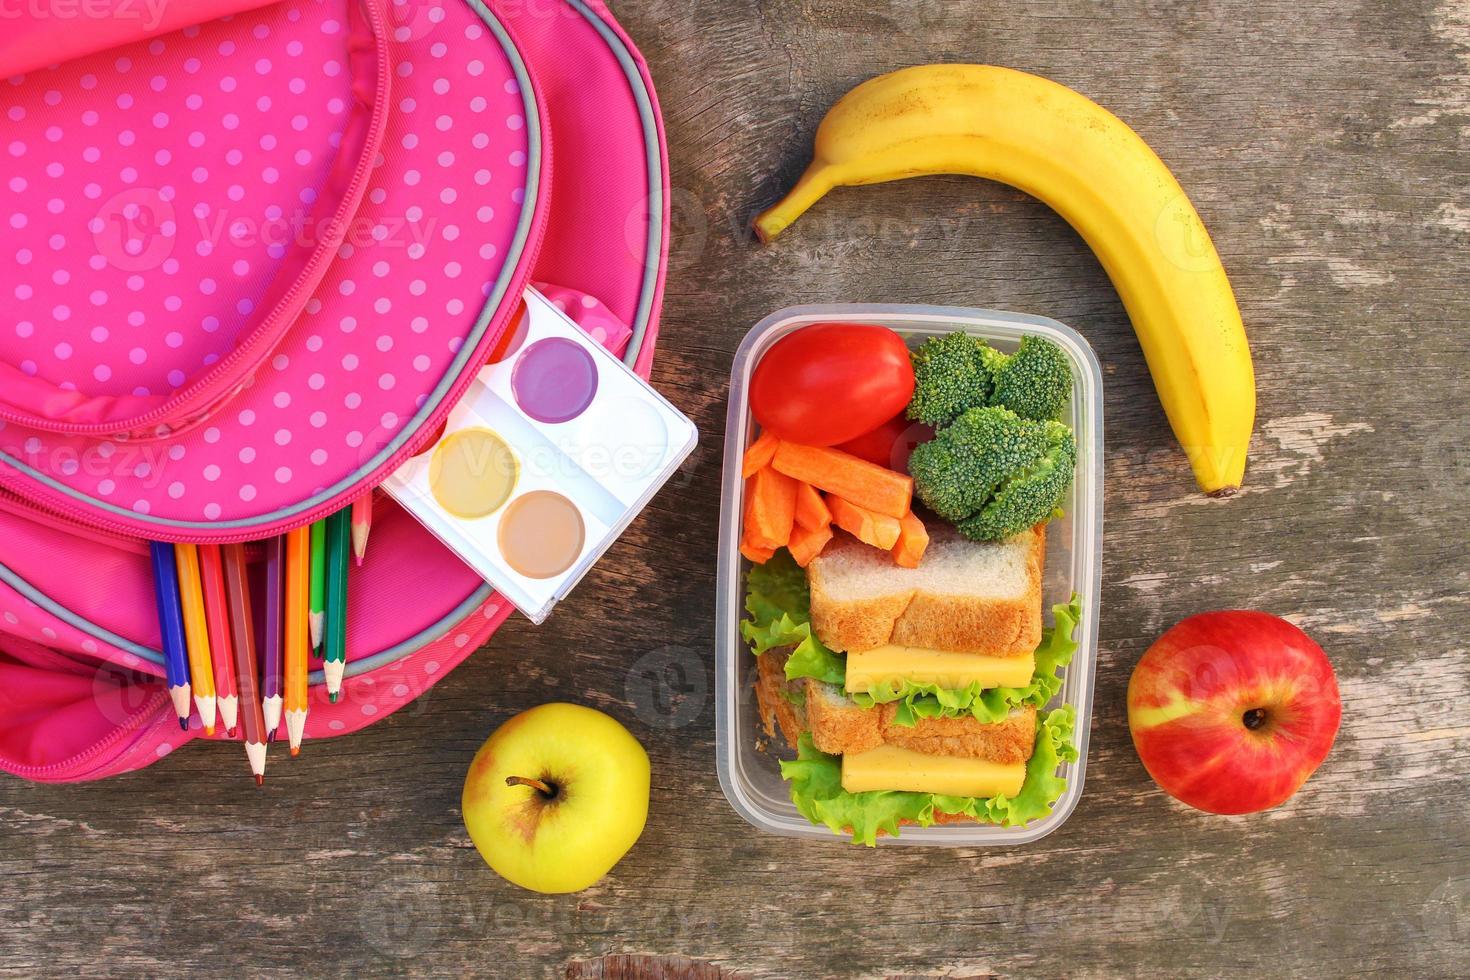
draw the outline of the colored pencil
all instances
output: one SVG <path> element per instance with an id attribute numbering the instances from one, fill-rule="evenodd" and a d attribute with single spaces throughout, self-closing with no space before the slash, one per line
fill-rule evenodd
<path id="1" fill-rule="evenodd" d="M 284 644 L 284 716 L 292 757 L 299 754 L 309 706 L 308 702 L 310 527 L 299 527 L 286 534 L 286 562 Z"/>
<path id="2" fill-rule="evenodd" d="M 264 729 L 264 721 L 257 680 L 257 661 L 249 585 L 243 547 L 240 543 L 221 545 L 237 680 L 240 700 L 240 726 L 249 763 L 257 785 L 263 785 L 267 750 Z"/>
<path id="3" fill-rule="evenodd" d="M 193 696 L 206 734 L 211 736 L 215 734 L 216 711 L 216 690 L 214 681 L 209 638 L 197 547 L 193 544 L 176 544 L 174 548 Z"/>
<path id="4" fill-rule="evenodd" d="M 311 647 L 316 649 L 321 647 L 325 620 L 326 571 L 326 518 L 313 522 L 310 529 L 310 609 L 309 618 Z"/>
<path id="5" fill-rule="evenodd" d="M 347 581 L 350 564 L 350 512 L 345 508 L 327 517 L 326 566 L 327 575 L 326 614 L 323 639 L 323 667 L 329 699 L 333 704 L 338 701 L 345 668 L 345 648 Z"/>
<path id="6" fill-rule="evenodd" d="M 280 724 L 282 710 L 284 617 L 285 609 L 285 537 L 278 535 L 265 540 L 264 627 L 261 686 L 262 708 L 267 740 L 273 742 Z"/>
<path id="7" fill-rule="evenodd" d="M 219 545 L 200 545 L 197 549 L 206 618 L 208 629 L 219 718 L 227 734 L 233 738 L 237 728 L 238 692 L 235 674 L 226 589 Z"/>
<path id="8" fill-rule="evenodd" d="M 162 640 L 167 686 L 182 730 L 188 731 L 191 696 L 186 644 L 173 547 L 167 542 L 150 542 L 150 553 L 155 585 L 155 594 Z"/>
<path id="9" fill-rule="evenodd" d="M 353 502 L 351 510 L 351 533 L 353 550 L 356 564 L 360 567 L 363 562 L 371 529 L 374 494 L 370 491 Z"/>

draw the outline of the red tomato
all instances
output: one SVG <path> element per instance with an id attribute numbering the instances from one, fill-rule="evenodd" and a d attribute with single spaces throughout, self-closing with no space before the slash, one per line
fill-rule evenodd
<path id="1" fill-rule="evenodd" d="M 850 324 L 816 324 L 798 329 L 775 343 L 756 366 L 750 385 L 751 410 L 760 425 L 782 439 L 812 446 L 831 446 L 853 439 L 878 427 L 907 406 L 914 390 L 914 376 L 907 348 L 899 336 L 885 327 Z"/>
<path id="2" fill-rule="evenodd" d="M 840 444 L 837 448 L 886 468 L 906 474 L 910 455 L 916 445 L 934 438 L 934 429 L 928 425 L 910 420 L 901 412 L 877 428 L 856 438 Z"/>

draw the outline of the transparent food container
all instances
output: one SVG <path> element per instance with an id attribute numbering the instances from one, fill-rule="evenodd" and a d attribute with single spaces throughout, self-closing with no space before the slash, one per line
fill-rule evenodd
<path id="1" fill-rule="evenodd" d="M 1045 836 L 1067 821 L 1082 793 L 1091 715 L 1099 617 L 1103 448 L 1101 370 L 1093 350 L 1078 333 L 1057 321 L 1037 316 L 979 309 L 885 304 L 845 304 L 792 307 L 770 315 L 749 332 L 736 353 L 732 370 L 726 434 L 719 550 L 716 638 L 717 766 L 721 786 L 732 807 L 752 825 L 775 834 L 843 842 L 847 839 L 810 823 L 796 811 L 779 771 L 778 759 L 795 755 L 779 736 L 768 740 L 761 725 L 754 691 L 755 659 L 738 632 L 744 613 L 744 581 L 749 565 L 739 551 L 744 483 L 741 477 L 741 459 L 754 434 L 748 399 L 750 377 L 758 361 L 777 340 L 800 327 L 821 321 L 882 325 L 897 331 L 913 347 L 929 338 L 962 329 L 1004 351 L 1013 351 L 1023 335 L 1038 335 L 1058 343 L 1072 363 L 1073 391 L 1064 419 L 1078 436 L 1078 462 L 1073 486 L 1064 504 L 1065 516 L 1048 524 L 1043 606 L 1048 623 L 1051 605 L 1066 602 L 1074 591 L 1082 598 L 1078 653 L 1063 673 L 1064 685 L 1053 705 L 1071 703 L 1077 712 L 1073 740 L 1080 758 L 1061 767 L 1068 785 L 1049 816 L 1018 828 L 974 823 L 902 828 L 901 837 L 880 837 L 880 843 L 967 846 L 1025 844 Z"/>

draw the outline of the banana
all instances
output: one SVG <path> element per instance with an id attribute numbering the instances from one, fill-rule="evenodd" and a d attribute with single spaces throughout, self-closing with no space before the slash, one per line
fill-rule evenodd
<path id="1" fill-rule="evenodd" d="M 1096 253 L 1128 311 L 1171 427 L 1187 454 L 1200 488 L 1211 495 L 1230 496 L 1241 486 L 1255 413 L 1254 375 L 1247 338 L 1228 278 L 1200 217 L 1167 167 L 1138 135 L 1113 114 L 1070 88 L 1034 75 L 995 66 L 931 65 L 904 69 L 869 80 L 853 89 L 833 106 L 817 129 L 813 160 L 790 193 L 756 219 L 755 228 L 762 241 L 772 240 L 833 187 L 869 184 L 930 174 L 963 174 L 1000 181 L 1042 200 L 1066 219 Z"/>

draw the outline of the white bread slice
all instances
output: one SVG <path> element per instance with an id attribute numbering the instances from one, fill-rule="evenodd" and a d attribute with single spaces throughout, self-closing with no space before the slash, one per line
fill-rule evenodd
<path id="1" fill-rule="evenodd" d="M 890 555 L 841 533 L 807 568 L 813 630 L 823 643 L 836 651 L 865 651 L 890 644 L 944 651 L 982 653 L 994 656 L 1019 656 L 1032 653 L 1041 640 L 1042 567 L 1044 559 L 1045 525 L 1039 525 L 1004 541 L 992 543 L 974 542 L 945 527 L 935 527 L 920 566 L 914 570 L 896 566 Z"/>
<path id="2" fill-rule="evenodd" d="M 896 723 L 897 705 L 892 703 L 863 708 L 852 702 L 839 687 L 806 678 L 805 721 L 817 748 L 830 754 L 862 753 L 887 744 L 929 755 L 982 759 L 1002 764 L 1026 762 L 1034 750 L 1036 731 L 1036 709 L 1029 705 L 1018 707 L 999 723 L 981 723 L 971 716 L 920 719 L 911 727 Z"/>
<path id="3" fill-rule="evenodd" d="M 768 737 L 780 733 L 793 748 L 801 732 L 809 730 L 817 748 L 830 754 L 860 753 L 888 744 L 928 754 L 983 759 L 1003 764 L 1028 761 L 1035 745 L 1036 710 L 1029 705 L 1013 710 L 1008 718 L 998 723 L 982 724 L 972 717 L 921 719 L 912 728 L 896 724 L 896 705 L 888 704 L 866 709 L 858 706 L 837 687 L 807 678 L 787 682 L 783 673 L 788 650 L 775 648 L 758 657 L 756 691 L 760 717 Z M 788 694 L 802 694 L 801 704 L 795 704 Z"/>

